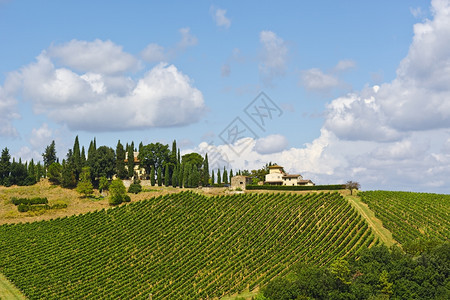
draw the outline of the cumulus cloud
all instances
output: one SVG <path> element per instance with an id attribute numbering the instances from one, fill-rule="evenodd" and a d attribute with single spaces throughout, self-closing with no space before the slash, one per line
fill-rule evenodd
<path id="1" fill-rule="evenodd" d="M 283 150 L 287 147 L 288 143 L 288 141 L 286 137 L 282 135 L 278 134 L 273 134 L 275 135 L 270 135 L 266 137 L 256 140 L 254 149 L 257 153 L 262 154 L 270 154 L 279 152 Z"/>
<path id="2" fill-rule="evenodd" d="M 139 64 L 138 60 L 130 54 L 124 52 L 121 46 L 114 44 L 111 40 L 104 41 L 97 39 L 92 42 L 87 41 L 73 40 L 64 44 L 51 46 L 48 50 L 48 56 L 56 59 L 56 61 L 70 68 L 83 72 L 93 72 L 105 74 L 112 74 L 121 73 L 134 70 L 138 68 Z"/>
<path id="3" fill-rule="evenodd" d="M 160 63 L 148 71 L 140 78 L 132 79 L 127 74 L 136 64 L 134 58 L 129 60 L 130 54 L 121 52 L 121 47 L 108 42 L 96 41 L 92 43 L 75 41 L 59 46 L 53 46 L 48 51 L 44 51 L 37 57 L 35 62 L 25 66 L 19 71 L 10 74 L 4 86 L 0 88 L 0 95 L 3 99 L 1 114 L 8 123 L 14 117 L 11 108 L 16 102 L 15 97 L 21 94 L 24 99 L 31 102 L 35 113 L 46 115 L 55 121 L 76 130 L 97 131 L 125 130 L 155 127 L 181 126 L 198 121 L 205 111 L 205 106 L 202 93 L 193 86 L 192 80 L 173 65 Z M 125 61 L 105 66 L 102 60 L 93 64 L 92 70 L 88 68 L 88 63 L 103 55 L 94 52 L 104 50 L 107 57 Z M 68 55 L 82 50 L 88 52 L 83 55 Z M 56 66 L 55 60 L 60 64 L 68 65 Z M 174 106 L 178 108 L 177 113 L 173 111 Z M 73 69 L 86 71 L 79 72 Z"/>
<path id="4" fill-rule="evenodd" d="M 226 17 L 226 14 L 227 10 L 218 8 L 215 8 L 213 5 L 210 10 L 214 20 L 215 21 L 217 26 L 226 28 L 227 30 L 231 25 L 231 21 L 230 19 Z"/>
<path id="5" fill-rule="evenodd" d="M 352 60 L 346 59 L 344 60 L 340 60 L 334 68 L 334 71 L 339 72 L 346 71 L 350 69 L 352 69 L 356 67 L 356 62 Z"/>
<path id="6" fill-rule="evenodd" d="M 43 148 L 51 143 L 53 134 L 53 130 L 48 127 L 48 124 L 44 123 L 43 123 L 41 127 L 37 129 L 35 128 L 32 129 L 31 136 L 29 141 L 31 145 L 34 149 L 38 149 Z"/>
<path id="7" fill-rule="evenodd" d="M 12 123 L 14 120 L 20 118 L 20 116 L 16 110 L 17 100 L 15 99 L 15 95 L 20 85 L 20 79 L 17 73 L 11 73 L 7 78 L 4 84 L 4 86 L 0 86 L 0 136 L 9 137 L 15 137 L 19 135 Z"/>
<path id="8" fill-rule="evenodd" d="M 261 31 L 259 37 L 260 42 L 262 47 L 262 52 L 260 61 L 259 66 L 259 71 L 261 76 L 266 83 L 270 84 L 274 77 L 281 76 L 285 74 L 287 66 L 288 49 L 287 45 L 284 40 L 271 31 Z"/>

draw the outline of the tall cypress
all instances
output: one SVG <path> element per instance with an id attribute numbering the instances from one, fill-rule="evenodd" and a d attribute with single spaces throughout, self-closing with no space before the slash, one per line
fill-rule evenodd
<path id="1" fill-rule="evenodd" d="M 214 185 L 215 184 L 214 171 L 212 171 L 211 176 L 211 185 Z"/>
<path id="2" fill-rule="evenodd" d="M 202 184 L 203 186 L 207 186 L 209 182 L 209 166 L 208 155 L 206 152 L 205 157 L 203 163 L 202 175 L 201 178 Z"/>
<path id="3" fill-rule="evenodd" d="M 127 162 L 128 172 L 127 177 L 130 178 L 134 175 L 134 143 L 132 143 L 129 147 L 127 151 Z"/>
<path id="4" fill-rule="evenodd" d="M 166 164 L 165 168 L 164 185 L 164 186 L 168 187 L 170 184 L 170 177 L 169 164 Z"/>
<path id="5" fill-rule="evenodd" d="M 217 172 L 217 184 L 219 184 L 220 186 L 221 182 L 221 176 L 220 169 L 218 169 Z"/>
<path id="6" fill-rule="evenodd" d="M 78 134 L 75 139 L 74 144 L 72 151 L 72 161 L 69 161 L 69 167 L 71 167 L 73 168 L 73 172 L 75 176 L 76 180 L 78 180 L 82 169 L 82 165 L 80 147 L 79 143 Z"/>
<path id="7" fill-rule="evenodd" d="M 154 186 L 155 186 L 156 181 L 155 180 L 155 168 L 153 164 L 151 167 L 150 177 L 151 185 Z"/>
<path id="8" fill-rule="evenodd" d="M 125 179 L 127 176 L 127 172 L 125 166 L 125 150 L 119 139 L 116 148 L 116 171 L 117 177 L 121 179 Z"/>
<path id="9" fill-rule="evenodd" d="M 6 146 L 2 151 L 1 157 L 0 160 L 0 184 L 3 185 L 9 185 L 5 182 L 8 180 L 10 172 L 11 165 L 10 160 L 11 157 L 9 153 L 9 150 Z"/>
<path id="10" fill-rule="evenodd" d="M 223 172 L 223 176 L 222 180 L 224 184 L 228 184 L 228 178 L 227 169 L 226 171 L 225 166 Z"/>
<path id="11" fill-rule="evenodd" d="M 84 146 L 82 146 L 81 153 L 81 161 L 82 167 L 85 167 L 87 162 L 86 161 L 86 157 L 85 150 Z"/>
<path id="12" fill-rule="evenodd" d="M 161 166 L 158 166 L 157 173 L 157 180 L 158 186 L 162 186 L 162 173 Z"/>

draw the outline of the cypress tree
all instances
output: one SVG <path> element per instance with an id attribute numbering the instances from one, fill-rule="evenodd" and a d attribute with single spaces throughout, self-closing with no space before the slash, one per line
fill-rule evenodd
<path id="1" fill-rule="evenodd" d="M 206 152 L 203 164 L 202 175 L 202 180 L 203 186 L 207 186 L 209 182 L 209 166 L 208 155 Z"/>
<path id="2" fill-rule="evenodd" d="M 212 171 L 211 176 L 211 185 L 214 185 L 215 184 L 214 171 Z"/>
<path id="3" fill-rule="evenodd" d="M 184 179 L 184 164 L 180 164 L 182 165 L 179 165 L 178 174 L 178 185 L 181 189 L 183 187 Z"/>
<path id="4" fill-rule="evenodd" d="M 217 172 L 217 184 L 220 185 L 221 183 L 221 178 L 220 169 L 218 169 Z"/>
<path id="5" fill-rule="evenodd" d="M 170 184 L 170 177 L 169 166 L 167 163 L 165 169 L 164 185 L 164 186 L 168 187 Z"/>
<path id="6" fill-rule="evenodd" d="M 160 165 L 157 170 L 157 178 L 158 186 L 162 186 L 162 171 Z"/>
<path id="7" fill-rule="evenodd" d="M 190 169 L 190 164 L 184 164 L 183 177 L 183 187 L 189 187 L 189 180 L 191 168 Z"/>
<path id="8" fill-rule="evenodd" d="M 155 180 L 155 168 L 153 164 L 151 167 L 150 177 L 151 185 L 154 186 L 155 186 L 156 181 Z"/>
<path id="9" fill-rule="evenodd" d="M 116 171 L 117 177 L 121 179 L 125 179 L 127 176 L 127 172 L 125 166 L 125 151 L 122 144 L 120 142 L 120 140 L 119 140 L 116 147 Z"/>
<path id="10" fill-rule="evenodd" d="M 10 168 L 11 164 L 10 161 L 11 155 L 10 157 L 9 151 L 7 147 L 5 147 L 2 151 L 1 157 L 0 160 L 0 184 L 3 185 L 10 185 L 5 183 L 8 180 L 10 172 Z"/>
<path id="11" fill-rule="evenodd" d="M 82 169 L 82 165 L 80 147 L 79 143 L 78 134 L 75 139 L 73 148 L 72 153 L 72 161 L 69 161 L 69 164 L 74 164 L 70 167 L 73 167 L 73 172 L 75 176 L 76 180 L 78 180 Z"/>
<path id="12" fill-rule="evenodd" d="M 172 178 L 171 183 L 172 183 L 172 187 L 176 187 L 178 183 L 178 166 L 175 166 L 172 174 Z"/>
<path id="13" fill-rule="evenodd" d="M 84 146 L 82 146 L 81 155 L 81 161 L 82 167 L 85 167 L 87 163 L 86 161 L 86 157 L 85 150 Z"/>
<path id="14" fill-rule="evenodd" d="M 233 170 L 231 169 L 229 177 L 229 183 L 231 183 L 231 180 L 233 176 Z"/>
<path id="15" fill-rule="evenodd" d="M 172 144 L 172 149 L 170 153 L 170 160 L 175 166 L 177 163 L 177 155 L 176 140 L 174 140 Z"/>
<path id="16" fill-rule="evenodd" d="M 132 143 L 129 147 L 127 151 L 127 162 L 128 172 L 127 177 L 130 178 L 134 175 L 134 143 Z"/>
<path id="17" fill-rule="evenodd" d="M 224 166 L 223 176 L 222 180 L 224 184 L 228 184 L 228 176 L 227 171 Z"/>
<path id="18" fill-rule="evenodd" d="M 52 163 L 57 162 L 56 152 L 55 145 L 55 141 L 53 140 L 51 144 L 48 146 L 46 148 L 43 154 L 42 154 L 44 162 L 44 166 L 46 170 Z"/>

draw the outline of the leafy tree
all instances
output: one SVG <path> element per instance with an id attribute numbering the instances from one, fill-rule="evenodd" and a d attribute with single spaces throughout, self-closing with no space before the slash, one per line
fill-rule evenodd
<path id="1" fill-rule="evenodd" d="M 357 182 L 351 181 L 347 181 L 346 185 L 345 183 L 345 188 L 350 190 L 351 196 L 353 192 L 354 189 L 359 190 L 360 188 L 360 184 Z"/>
<path id="2" fill-rule="evenodd" d="M 164 145 L 160 143 L 152 143 L 142 147 L 141 152 L 140 150 L 138 158 L 140 163 L 145 169 L 147 173 L 150 172 L 151 166 L 155 166 L 155 169 L 162 168 L 169 162 L 169 150 L 168 145 Z"/>
<path id="3" fill-rule="evenodd" d="M 49 181 L 53 183 L 54 184 L 58 185 L 61 183 L 62 179 L 62 168 L 61 164 L 57 163 L 58 162 L 53 162 L 48 168 L 48 172 L 47 174 Z"/>
<path id="4" fill-rule="evenodd" d="M 93 194 L 93 186 L 91 180 L 91 176 L 90 167 L 83 167 L 80 176 L 80 180 L 77 185 L 76 189 L 78 193 L 83 194 L 84 194 L 84 197 L 88 197 L 89 195 Z"/>
<path id="5" fill-rule="evenodd" d="M 116 171 L 117 177 L 121 179 L 125 179 L 127 176 L 127 171 L 125 167 L 125 150 L 123 146 L 120 142 L 120 140 L 119 140 L 116 147 Z"/>
<path id="6" fill-rule="evenodd" d="M 42 153 L 44 164 L 45 169 L 48 169 L 50 165 L 56 162 L 57 161 L 55 145 L 55 141 L 53 140 L 51 144 L 45 148 L 45 150 L 43 154 Z"/>
<path id="7" fill-rule="evenodd" d="M 109 187 L 109 183 L 108 179 L 104 176 L 102 176 L 101 178 L 100 176 L 99 185 L 99 189 L 100 193 L 103 193 L 104 191 L 108 191 Z"/>
<path id="8" fill-rule="evenodd" d="M 0 160 L 0 185 L 2 185 L 2 184 L 6 186 L 5 181 L 8 181 L 9 184 L 9 178 L 11 162 L 10 161 L 11 156 L 10 156 L 8 148 L 5 147 L 2 151 L 1 157 Z"/>
<path id="9" fill-rule="evenodd" d="M 117 205 L 122 203 L 123 202 L 128 202 L 130 201 L 130 197 L 126 194 L 126 189 L 121 179 L 116 179 L 111 182 L 109 189 L 110 193 L 110 197 L 109 204 L 112 205 Z"/>
<path id="10" fill-rule="evenodd" d="M 196 153 L 189 153 L 182 156 L 182 164 L 188 164 L 196 166 L 197 170 L 200 170 L 203 164 L 203 158 L 200 154 Z"/>
<path id="11" fill-rule="evenodd" d="M 137 183 L 133 183 L 129 186 L 128 191 L 128 193 L 132 193 L 137 194 L 141 192 L 142 191 L 142 187 L 141 184 Z"/>
<path id="12" fill-rule="evenodd" d="M 92 178 L 99 178 L 103 176 L 107 178 L 111 178 L 115 174 L 115 170 L 116 162 L 114 150 L 112 148 L 105 146 L 100 146 L 95 152 L 94 157 L 95 157 L 90 166 L 91 168 L 91 174 Z"/>

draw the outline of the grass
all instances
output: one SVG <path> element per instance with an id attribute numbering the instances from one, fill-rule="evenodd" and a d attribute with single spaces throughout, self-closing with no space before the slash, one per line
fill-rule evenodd
<path id="1" fill-rule="evenodd" d="M 18 300 L 27 299 L 7 278 L 2 274 L 0 274 L 0 299 L 11 300 L 9 299 L 13 300 L 17 299 Z"/>
<path id="2" fill-rule="evenodd" d="M 389 247 L 395 244 L 398 245 L 400 244 L 397 241 L 393 239 L 392 234 L 389 230 L 384 227 L 381 220 L 375 217 L 374 213 L 368 206 L 368 205 L 362 202 L 359 196 L 352 195 L 348 195 L 344 198 L 346 198 L 354 208 L 358 210 L 362 217 L 364 217 L 375 234 L 385 245 Z"/>

